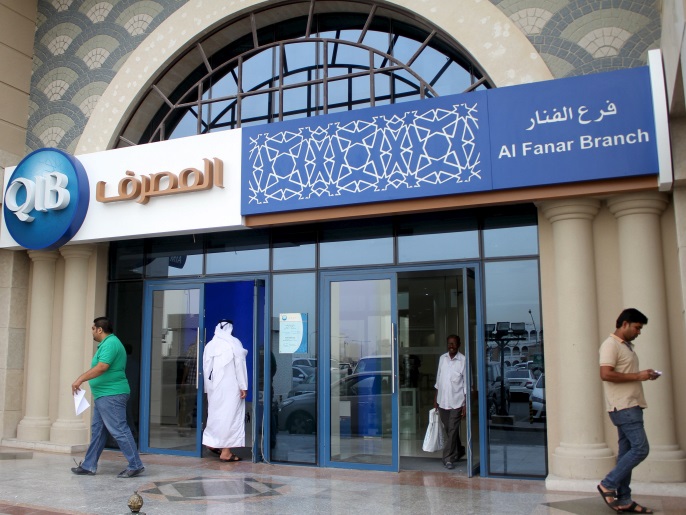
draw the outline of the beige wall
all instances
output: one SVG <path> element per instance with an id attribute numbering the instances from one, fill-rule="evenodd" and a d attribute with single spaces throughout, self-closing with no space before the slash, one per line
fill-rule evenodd
<path id="1" fill-rule="evenodd" d="M 0 100 L 0 183 L 1 185 L 5 167 L 16 165 L 24 154 L 28 113 L 30 85 L 37 4 L 37 0 L 0 0 Z M 0 250 L 0 438 L 15 436 L 17 424 L 22 414 L 22 399 L 26 325 L 27 292 L 29 267 L 26 253 Z"/>
<path id="2" fill-rule="evenodd" d="M 562 390 L 575 385 L 563 384 L 558 380 L 562 366 L 559 347 L 556 343 L 562 331 L 575 332 L 575 328 L 558 323 L 559 317 L 556 300 L 555 262 L 565 258 L 554 253 L 552 224 L 539 209 L 540 265 L 543 314 L 546 331 L 545 349 L 546 365 L 546 392 L 548 415 L 548 459 L 551 466 L 556 459 L 554 454 L 561 442 L 561 424 L 564 420 L 563 411 L 584 410 L 585 401 L 581 398 L 576 406 L 563 406 L 560 400 Z M 680 270 L 674 202 L 670 203 L 661 217 L 662 250 L 666 284 L 656 286 L 664 289 L 667 298 L 669 347 L 672 366 L 670 381 L 675 401 L 674 418 L 664 422 L 676 426 L 678 447 L 682 449 L 686 446 L 686 398 L 680 393 L 686 390 L 686 376 L 682 366 L 686 361 L 686 334 L 683 322 L 683 301 L 682 282 L 673 278 L 679 278 Z M 620 276 L 618 222 L 606 206 L 606 199 L 601 199 L 601 208 L 592 223 L 599 327 L 594 349 L 614 330 L 614 323 L 621 310 L 628 307 L 643 308 L 639 306 L 624 306 L 622 299 L 622 281 Z M 605 441 L 613 452 L 617 453 L 617 433 L 606 414 L 602 412 Z M 643 369 L 652 366 L 645 357 L 648 346 L 655 344 L 643 335 L 636 340 L 636 350 Z M 640 252 L 642 236 L 636 235 L 636 249 Z M 594 369 L 593 380 L 600 382 L 599 376 Z M 653 399 L 653 413 L 660 399 Z M 651 417 L 650 404 L 645 417 Z M 649 391 L 652 383 L 646 383 L 645 390 Z M 563 366 L 573 366 L 572 362 Z"/>

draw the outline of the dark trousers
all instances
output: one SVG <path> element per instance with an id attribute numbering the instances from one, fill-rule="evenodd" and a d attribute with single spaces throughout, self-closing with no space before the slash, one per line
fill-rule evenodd
<path id="1" fill-rule="evenodd" d="M 465 451 L 461 443 L 460 434 L 460 427 L 462 415 L 462 408 L 454 409 L 444 409 L 439 407 L 439 412 L 442 423 L 446 431 L 447 436 L 443 451 L 443 463 L 456 463 Z"/>

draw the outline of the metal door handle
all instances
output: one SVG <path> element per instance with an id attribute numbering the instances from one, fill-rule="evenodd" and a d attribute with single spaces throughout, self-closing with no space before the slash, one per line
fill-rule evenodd
<path id="1" fill-rule="evenodd" d="M 200 347 L 199 342 L 199 326 L 196 330 L 196 371 L 195 384 L 196 390 L 198 389 L 199 385 L 199 372 L 200 368 L 199 357 L 199 351 Z"/>
<path id="2" fill-rule="evenodd" d="M 395 349 L 396 347 L 395 342 L 396 338 L 395 333 L 395 324 L 391 322 L 391 331 L 392 335 L 391 340 L 391 366 L 392 378 L 391 376 L 392 382 L 392 394 L 396 393 L 395 392 L 396 373 L 395 360 Z"/>

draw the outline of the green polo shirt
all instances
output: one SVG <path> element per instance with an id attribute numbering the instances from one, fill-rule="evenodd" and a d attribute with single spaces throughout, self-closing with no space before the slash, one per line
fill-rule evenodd
<path id="1" fill-rule="evenodd" d="M 94 399 L 105 396 L 109 396 L 123 394 L 130 394 L 130 389 L 129 384 L 125 374 L 126 362 L 127 358 L 125 349 L 122 343 L 115 335 L 111 334 L 104 339 L 99 345 L 91 363 L 91 368 L 101 362 L 109 365 L 109 369 L 99 376 L 89 380 L 89 383 Z"/>

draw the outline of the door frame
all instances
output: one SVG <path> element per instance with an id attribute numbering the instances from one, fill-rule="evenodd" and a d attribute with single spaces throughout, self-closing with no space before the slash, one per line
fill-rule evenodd
<path id="1" fill-rule="evenodd" d="M 320 302 L 320 335 L 319 340 L 320 372 L 318 380 L 318 412 L 323 415 L 318 417 L 319 437 L 319 467 L 353 469 L 358 470 L 399 471 L 399 423 L 398 400 L 399 395 L 397 365 L 397 274 L 393 271 L 376 270 L 342 271 L 320 271 L 319 276 Z M 329 396 L 331 389 L 331 381 L 330 364 L 331 356 L 330 341 L 327 337 L 331 328 L 330 311 L 330 286 L 331 282 L 358 281 L 365 280 L 389 280 L 391 288 L 391 329 L 392 339 L 391 344 L 392 368 L 391 374 L 392 378 L 392 459 L 390 465 L 376 464 L 350 463 L 331 460 L 330 456 L 331 444 L 330 440 L 331 428 L 331 408 Z"/>
<path id="2" fill-rule="evenodd" d="M 252 282 L 255 287 L 253 291 L 253 319 L 254 327 L 251 341 L 253 377 L 249 387 L 253 391 L 252 409 L 250 415 L 252 440 L 251 444 L 253 463 L 261 456 L 261 450 L 257 448 L 262 437 L 258 434 L 258 413 L 261 419 L 259 380 L 261 367 L 263 363 L 260 359 L 260 350 L 256 328 L 260 323 L 259 308 L 257 304 L 256 291 L 259 281 L 264 290 L 264 307 L 261 320 L 263 340 L 261 349 L 268 350 L 270 310 L 269 293 L 270 275 L 256 274 L 245 276 L 227 276 L 208 278 L 171 278 L 148 280 L 144 281 L 143 296 L 142 339 L 140 376 L 139 435 L 139 447 L 141 452 L 198 457 L 202 457 L 202 435 L 205 418 L 205 400 L 202 367 L 204 345 L 209 341 L 205 324 L 205 286 L 210 283 Z M 195 439 L 196 443 L 195 450 L 191 451 L 158 448 L 149 446 L 150 393 L 151 383 L 150 371 L 152 355 L 152 299 L 154 291 L 199 289 L 199 301 L 198 340 L 199 348 L 198 357 L 197 418 Z"/>
<path id="3" fill-rule="evenodd" d="M 487 437 L 488 425 L 486 408 L 487 400 L 485 370 L 482 366 L 486 359 L 483 328 L 484 310 L 482 295 L 482 267 L 480 261 L 469 261 L 456 264 L 409 265 L 371 269 L 347 270 L 323 270 L 319 272 L 320 320 L 320 335 L 318 343 L 318 353 L 322 363 L 330 363 L 330 342 L 327 338 L 330 328 L 330 282 L 339 280 L 391 279 L 391 316 L 393 328 L 393 340 L 392 344 L 394 393 L 393 398 L 393 454 L 392 465 L 388 466 L 338 462 L 332 462 L 329 457 L 330 449 L 330 404 L 328 399 L 331 385 L 330 374 L 320 373 L 318 380 L 318 411 L 321 415 L 318 423 L 320 467 L 399 471 L 400 464 L 399 437 L 399 387 L 398 372 L 399 368 L 398 355 L 398 318 L 397 295 L 398 274 L 431 271 L 461 271 L 464 285 L 468 279 L 467 270 L 471 268 L 474 272 L 474 296 L 476 343 L 476 356 L 472 356 L 469 350 L 470 324 L 466 323 L 463 350 L 468 361 L 477 360 L 477 372 L 476 385 L 478 393 L 476 411 L 469 397 L 467 403 L 467 443 L 468 477 L 487 475 Z M 478 438 L 478 461 L 474 458 L 472 419 L 477 416 Z M 466 387 L 468 392 L 472 391 L 473 375 L 468 374 Z M 469 303 L 464 304 L 464 320 L 469 320 Z M 329 370 L 321 365 L 320 372 Z"/>

